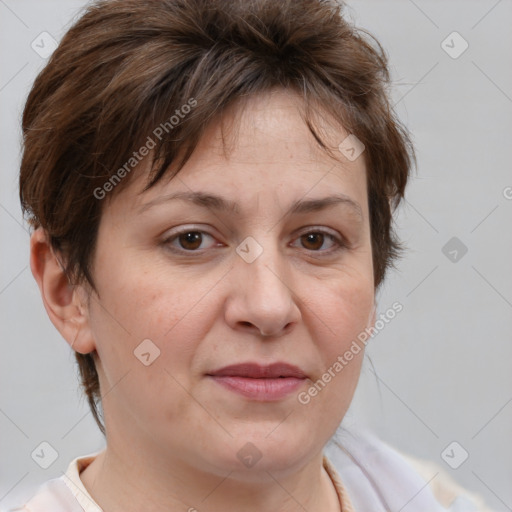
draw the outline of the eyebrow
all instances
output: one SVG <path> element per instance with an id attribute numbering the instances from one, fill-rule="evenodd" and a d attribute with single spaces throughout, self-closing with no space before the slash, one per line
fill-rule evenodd
<path id="1" fill-rule="evenodd" d="M 240 205 L 235 202 L 214 194 L 194 191 L 195 192 L 178 192 L 162 196 L 151 201 L 143 205 L 138 209 L 138 213 L 142 213 L 157 205 L 167 203 L 174 200 L 190 201 L 194 204 L 204 208 L 211 209 L 222 212 L 239 214 L 240 210 Z M 295 215 L 320 211 L 341 204 L 347 206 L 362 220 L 363 216 L 361 206 L 355 201 L 345 194 L 336 194 L 320 198 L 298 200 L 292 203 L 285 215 Z"/>

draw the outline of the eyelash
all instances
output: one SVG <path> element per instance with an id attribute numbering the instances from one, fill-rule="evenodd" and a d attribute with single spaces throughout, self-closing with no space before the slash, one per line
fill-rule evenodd
<path id="1" fill-rule="evenodd" d="M 334 247 L 329 250 L 319 251 L 303 249 L 316 255 L 314 256 L 320 255 L 320 257 L 332 255 L 342 250 L 347 248 L 347 244 L 344 238 L 335 235 L 325 230 L 316 228 L 300 233 L 296 239 L 297 240 L 306 235 L 313 234 L 320 234 L 329 238 L 335 245 Z M 215 238 L 215 237 L 206 231 L 192 228 L 188 228 L 179 231 L 164 239 L 161 243 L 174 253 L 178 253 L 184 255 L 195 253 L 200 253 L 206 251 L 207 249 L 200 250 L 202 249 L 189 250 L 181 248 L 172 247 L 170 243 L 176 240 L 182 235 L 189 233 L 197 233 Z"/>

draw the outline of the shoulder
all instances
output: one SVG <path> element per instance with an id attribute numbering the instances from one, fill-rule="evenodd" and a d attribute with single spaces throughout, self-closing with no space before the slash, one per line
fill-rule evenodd
<path id="1" fill-rule="evenodd" d="M 368 431 L 353 432 L 341 429 L 331 440 L 325 448 L 325 454 L 334 466 L 350 497 L 356 512 L 362 511 L 383 512 L 390 510 L 400 510 L 404 512 L 493 512 L 485 506 L 480 498 L 459 486 L 438 465 L 411 457 L 401 453 Z"/>
<path id="2" fill-rule="evenodd" d="M 83 512 L 83 510 L 61 477 L 47 481 L 38 487 L 35 493 L 22 507 L 14 508 L 1 512 Z"/>
<path id="3" fill-rule="evenodd" d="M 100 453 L 96 452 L 91 454 L 78 457 L 71 461 L 66 471 L 61 477 L 46 481 L 38 487 L 33 495 L 24 505 L 17 508 L 12 508 L 8 510 L 0 510 L 0 512 L 102 512 L 101 508 L 96 504 L 85 488 L 79 477 L 80 472 Z"/>
<path id="4" fill-rule="evenodd" d="M 459 485 L 441 466 L 430 461 L 419 459 L 400 452 L 404 460 L 408 462 L 411 467 L 428 482 L 431 489 L 436 498 L 451 511 L 458 512 L 458 510 L 472 512 L 493 512 L 484 502 L 481 496 L 466 489 Z"/>

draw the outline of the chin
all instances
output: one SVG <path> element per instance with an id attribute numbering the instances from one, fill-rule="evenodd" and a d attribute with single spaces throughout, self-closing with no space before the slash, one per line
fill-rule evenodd
<path id="1" fill-rule="evenodd" d="M 231 471 L 236 472 L 238 478 L 245 481 L 250 481 L 256 479 L 261 480 L 263 474 L 270 473 L 275 476 L 279 475 L 284 476 L 297 470 L 319 452 L 324 443 L 315 441 L 304 432 L 297 432 L 297 424 L 292 428 L 285 428 L 284 424 L 276 427 L 275 423 L 270 429 L 266 423 L 262 428 L 251 428 L 245 432 L 241 431 L 221 447 L 221 453 L 216 456 L 212 457 L 211 463 L 223 471 Z"/>

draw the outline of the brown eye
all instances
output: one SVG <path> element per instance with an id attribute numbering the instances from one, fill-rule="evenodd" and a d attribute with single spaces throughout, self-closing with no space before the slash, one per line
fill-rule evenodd
<path id="1" fill-rule="evenodd" d="M 304 247 L 310 250 L 319 250 L 323 246 L 324 240 L 325 235 L 321 233 L 307 233 L 309 234 L 302 235 L 301 238 Z"/>
<path id="2" fill-rule="evenodd" d="M 182 248 L 188 250 L 195 250 L 199 248 L 202 242 L 202 236 L 201 232 L 191 231 L 180 234 L 177 238 L 181 247 Z"/>
<path id="3" fill-rule="evenodd" d="M 346 246 L 344 239 L 326 231 L 318 230 L 316 231 L 311 231 L 304 233 L 297 239 L 301 248 L 314 253 L 318 256 L 326 256 L 331 255 L 347 247 Z"/>
<path id="4" fill-rule="evenodd" d="M 187 229 L 189 230 L 183 230 L 168 237 L 163 241 L 163 245 L 164 245 L 174 252 L 185 254 L 183 253 L 202 252 L 202 250 L 211 248 L 215 246 L 215 239 L 213 236 L 206 232 L 199 230 Z M 211 240 L 208 246 L 208 240 Z"/>

